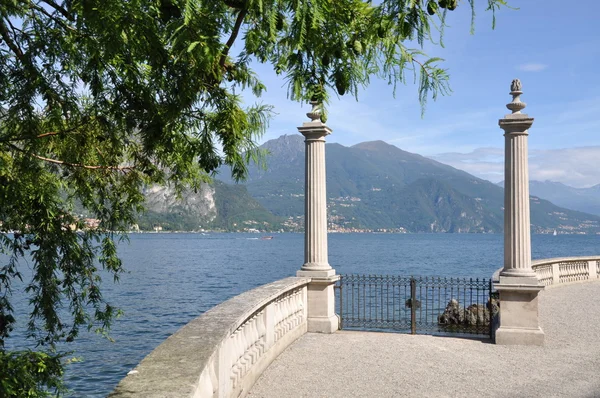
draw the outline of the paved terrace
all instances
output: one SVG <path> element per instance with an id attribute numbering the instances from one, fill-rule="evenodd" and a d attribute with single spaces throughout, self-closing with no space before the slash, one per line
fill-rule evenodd
<path id="1" fill-rule="evenodd" d="M 290 397 L 518 397 L 600 397 L 600 309 L 597 304 L 600 297 L 600 281 L 555 287 L 540 293 L 540 322 L 545 334 L 545 347 L 492 345 L 487 341 L 431 336 L 343 331 L 330 335 L 309 333 L 304 335 L 279 356 L 263 374 L 249 393 L 251 398 Z"/>

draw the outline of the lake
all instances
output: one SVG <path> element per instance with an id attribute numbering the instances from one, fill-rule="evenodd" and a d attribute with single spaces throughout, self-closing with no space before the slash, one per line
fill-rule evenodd
<path id="1" fill-rule="evenodd" d="M 75 397 L 105 397 L 116 384 L 150 352 L 170 335 L 186 323 L 217 304 L 248 289 L 295 274 L 303 262 L 303 234 L 275 234 L 273 240 L 261 240 L 258 234 L 212 234 L 131 234 L 129 243 L 122 243 L 118 249 L 128 272 L 121 276 L 120 284 L 113 284 L 110 279 L 103 283 L 104 298 L 124 311 L 124 315 L 115 322 L 111 333 L 114 343 L 92 333 L 83 333 L 75 343 L 69 346 L 82 361 L 68 366 L 66 380 Z M 503 236 L 499 234 L 329 234 L 329 261 L 339 275 L 349 273 L 489 277 L 502 266 Z M 569 256 L 600 255 L 600 236 L 576 235 L 532 235 L 532 255 L 533 259 Z M 15 309 L 21 311 L 25 308 L 18 304 Z"/>

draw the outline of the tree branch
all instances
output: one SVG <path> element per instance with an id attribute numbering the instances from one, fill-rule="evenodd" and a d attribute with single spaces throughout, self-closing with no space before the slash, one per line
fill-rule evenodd
<path id="1" fill-rule="evenodd" d="M 0 19 L 0 34 L 9 47 L 21 62 L 25 61 L 23 52 L 17 44 L 11 38 L 7 27 L 3 20 Z"/>
<path id="2" fill-rule="evenodd" d="M 75 21 L 74 17 L 65 9 L 53 1 L 51 0 L 41 0 L 45 3 L 52 7 L 70 21 L 73 22 Z"/>
<path id="3" fill-rule="evenodd" d="M 60 133 L 58 132 L 47 132 L 49 133 L 45 133 L 37 135 L 36 138 L 42 138 L 44 137 L 57 135 Z"/>
<path id="4" fill-rule="evenodd" d="M 68 30 L 77 31 L 73 27 L 69 26 L 62 21 L 46 11 L 43 7 L 40 7 L 34 4 L 31 4 L 30 7 L 42 13 L 52 20 L 56 23 L 63 27 L 64 29 Z"/>
<path id="5" fill-rule="evenodd" d="M 222 53 L 219 63 L 220 67 L 224 67 L 230 48 L 232 47 L 239 33 L 242 24 L 244 19 L 247 14 L 247 9 L 241 9 L 238 15 L 230 37 L 224 47 Z"/>
<path id="6" fill-rule="evenodd" d="M 427 70 L 424 64 L 420 62 L 414 58 L 412 58 L 412 62 L 414 62 L 418 64 L 426 75 L 430 78 L 433 78 Z"/>
<path id="7" fill-rule="evenodd" d="M 28 155 L 40 160 L 51 163 L 65 166 L 81 168 L 92 170 L 113 170 L 125 172 L 135 170 L 135 166 L 115 166 L 93 165 L 88 165 L 80 163 L 73 163 L 41 156 L 34 153 L 28 152 L 12 144 L 9 144 L 10 147 L 20 152 Z"/>
<path id="8" fill-rule="evenodd" d="M 87 169 L 94 170 L 113 170 L 120 171 L 124 172 L 133 170 L 136 168 L 133 166 L 114 166 L 92 165 L 87 165 L 79 163 L 72 163 L 50 158 L 44 157 L 33 153 L 29 153 L 32 157 L 51 163 L 67 166 Z"/>
<path id="9" fill-rule="evenodd" d="M 80 124 L 66 130 L 61 131 L 49 132 L 40 134 L 36 136 L 24 136 L 1 139 L 0 138 L 0 143 L 4 143 L 15 142 L 26 140 L 37 139 L 51 136 L 55 136 L 61 134 L 72 132 L 79 128 L 83 124 Z"/>

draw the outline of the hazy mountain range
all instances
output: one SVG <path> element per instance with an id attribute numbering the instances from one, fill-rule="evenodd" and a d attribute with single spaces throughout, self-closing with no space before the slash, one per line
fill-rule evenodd
<path id="1" fill-rule="evenodd" d="M 530 183 L 530 194 L 546 199 L 557 205 L 571 209 L 580 211 L 596 215 L 600 215 L 600 184 L 587 188 L 575 188 L 559 182 L 545 181 L 544 182 L 532 180 Z M 497 184 L 503 187 L 503 181 Z"/>
<path id="2" fill-rule="evenodd" d="M 346 147 L 336 143 L 326 144 L 329 229 L 341 231 L 356 230 L 384 230 L 414 232 L 501 232 L 503 221 L 503 189 L 497 185 L 423 156 L 407 152 L 381 141 L 373 141 Z M 227 170 L 221 170 L 218 176 L 223 182 L 217 181 L 200 194 L 185 196 L 182 204 L 164 206 L 162 202 L 171 200 L 169 195 L 147 196 L 153 217 L 152 224 L 160 224 L 160 214 L 195 220 L 186 225 L 200 224 L 209 227 L 233 230 L 255 229 L 264 230 L 272 229 L 301 230 L 304 211 L 304 143 L 301 135 L 286 135 L 262 145 L 270 154 L 267 158 L 267 170 L 252 167 L 245 185 L 231 185 Z M 555 230 L 566 233 L 600 233 L 600 217 L 559 207 L 542 198 L 531 197 L 531 214 L 532 232 L 549 233 Z M 212 210 L 195 208 L 212 205 Z"/>

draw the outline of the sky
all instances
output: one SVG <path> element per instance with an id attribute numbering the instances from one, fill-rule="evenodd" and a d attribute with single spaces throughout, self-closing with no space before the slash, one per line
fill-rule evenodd
<path id="1" fill-rule="evenodd" d="M 418 87 L 411 80 L 404 86 L 399 86 L 394 98 L 392 87 L 382 81 L 372 80 L 370 86 L 360 92 L 358 100 L 349 96 L 334 98 L 329 105 L 328 125 L 334 131 L 326 140 L 348 146 L 366 141 L 381 140 L 407 151 L 424 155 L 493 182 L 503 181 L 504 132 L 498 127 L 498 120 L 509 112 L 504 105 L 511 101 L 509 90 L 512 79 L 519 78 L 524 86 L 521 100 L 528 104 L 524 112 L 535 119 L 529 135 L 530 179 L 557 181 L 575 187 L 589 187 L 600 183 L 600 75 L 596 72 L 600 61 L 600 37 L 595 0 L 581 0 L 571 3 L 558 0 L 509 0 L 510 5 L 518 9 L 503 9 L 496 12 L 496 28 L 492 30 L 492 13 L 484 11 L 487 0 L 476 0 L 477 14 L 474 36 L 470 34 L 471 11 L 467 1 L 462 0 L 455 11 L 450 12 L 444 38 L 445 48 L 432 45 L 424 47 L 428 55 L 444 58 L 443 68 L 448 69 L 452 93 L 435 101 L 429 99 L 423 118 L 418 101 Z M 260 101 L 274 105 L 276 114 L 260 143 L 287 134 L 297 134 L 296 127 L 308 120 L 305 115 L 310 107 L 287 100 L 285 81 L 267 66 L 256 64 L 255 69 L 268 88 Z"/>

